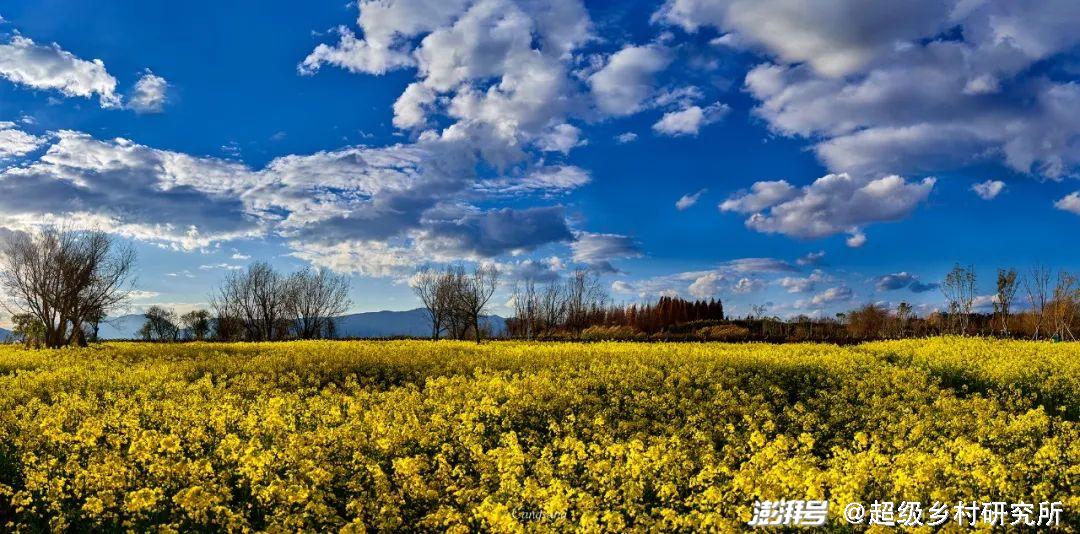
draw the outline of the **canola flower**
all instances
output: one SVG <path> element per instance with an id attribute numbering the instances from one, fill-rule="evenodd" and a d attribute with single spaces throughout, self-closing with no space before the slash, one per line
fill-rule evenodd
<path id="1" fill-rule="evenodd" d="M 79 350 L 31 351 L 0 347 L 0 528 L 12 531 L 338 531 L 563 532 L 744 531 L 755 499 L 827 499 L 834 503 L 828 529 L 849 531 L 837 514 L 842 503 L 862 500 L 1062 502 L 1066 510 L 1060 530 L 1080 530 L 1080 344 L 944 338 L 873 343 L 852 347 L 826 345 L 573 343 L 345 342 L 156 345 L 112 343 Z"/>

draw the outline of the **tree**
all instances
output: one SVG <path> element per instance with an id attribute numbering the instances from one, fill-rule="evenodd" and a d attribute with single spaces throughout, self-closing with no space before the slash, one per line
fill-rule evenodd
<path id="1" fill-rule="evenodd" d="M 162 342 L 176 342 L 179 338 L 180 330 L 176 313 L 172 310 L 157 306 L 151 306 L 144 312 L 145 322 L 140 330 L 140 334 L 143 339 L 147 341 Z"/>
<path id="2" fill-rule="evenodd" d="M 913 316 L 913 309 L 910 303 L 904 302 L 900 302 L 897 307 L 896 316 L 898 323 L 899 337 L 904 337 L 908 321 Z"/>
<path id="3" fill-rule="evenodd" d="M 1058 340 L 1069 339 L 1075 339 L 1071 329 L 1071 325 L 1076 314 L 1077 302 L 1080 298 L 1080 290 L 1077 286 L 1078 281 L 1076 276 L 1066 271 L 1060 271 L 1053 292 L 1053 297 L 1049 307 L 1050 319 L 1054 329 L 1054 338 Z"/>
<path id="4" fill-rule="evenodd" d="M 579 336 L 582 331 L 589 326 L 589 313 L 602 309 L 607 298 L 599 277 L 593 270 L 578 269 L 567 278 L 565 291 L 566 307 L 566 329 Z"/>
<path id="5" fill-rule="evenodd" d="M 511 335 L 524 339 L 531 340 L 537 337 L 539 328 L 540 296 L 537 290 L 535 280 L 530 277 L 517 281 L 513 284 L 512 299 L 515 313 L 512 324 Z"/>
<path id="6" fill-rule="evenodd" d="M 106 233 L 97 231 L 75 232 L 50 227 L 31 233 L 20 232 L 12 234 L 3 243 L 0 264 L 0 286 L 12 297 L 12 301 L 3 305 L 14 314 L 28 314 L 40 321 L 44 331 L 44 345 L 52 349 L 71 344 L 85 346 L 88 339 L 83 327 L 90 318 L 102 316 L 122 305 L 130 293 L 135 254 L 129 246 L 120 246 Z"/>
<path id="7" fill-rule="evenodd" d="M 252 341 L 266 341 L 285 338 L 288 334 L 287 307 L 290 294 L 286 280 L 268 264 L 264 262 L 258 262 L 249 266 L 247 270 L 230 272 L 222 282 L 210 300 L 220 320 L 241 327 L 247 340 Z"/>
<path id="8" fill-rule="evenodd" d="M 1001 333 L 1002 336 L 1009 336 L 1009 329 L 1008 324 L 1010 308 L 1017 290 L 1017 271 L 1014 269 L 998 269 L 996 298 L 994 304 L 995 315 L 998 319 Z"/>
<path id="9" fill-rule="evenodd" d="M 411 286 L 414 292 L 420 300 L 428 316 L 432 326 L 432 340 L 438 340 L 442 332 L 446 330 L 453 301 L 452 275 L 449 269 L 443 272 L 438 271 L 429 267 L 425 267 L 418 271 L 411 281 Z"/>
<path id="10" fill-rule="evenodd" d="M 462 318 L 466 319 L 468 325 L 473 331 L 476 343 L 480 343 L 482 334 L 480 319 L 484 314 L 487 306 L 498 285 L 499 273 L 495 265 L 478 265 L 470 276 L 461 277 L 461 283 L 457 285 L 457 289 L 455 301 L 455 307 L 460 313 Z"/>
<path id="11" fill-rule="evenodd" d="M 887 322 L 888 314 L 885 309 L 875 304 L 871 303 L 849 313 L 847 329 L 851 333 L 852 337 L 859 339 L 870 339 L 879 337 L 884 330 Z"/>
<path id="12" fill-rule="evenodd" d="M 1050 270 L 1044 266 L 1035 265 L 1028 272 L 1022 281 L 1030 308 L 1033 321 L 1033 339 L 1039 339 L 1040 333 L 1047 310 Z"/>
<path id="13" fill-rule="evenodd" d="M 963 334 L 967 331 L 976 291 L 976 276 L 972 266 L 965 267 L 956 264 L 946 276 L 940 287 L 942 294 L 946 298 L 951 329 L 955 333 Z"/>
<path id="14" fill-rule="evenodd" d="M 331 336 L 333 319 L 344 313 L 351 304 L 348 294 L 350 286 L 347 277 L 331 274 L 327 269 L 315 270 L 305 268 L 289 276 L 286 282 L 288 294 L 285 309 L 294 326 L 297 337 L 301 339 L 317 339 Z"/>
<path id="15" fill-rule="evenodd" d="M 12 317 L 13 329 L 12 333 L 14 338 L 21 340 L 24 346 L 29 349 L 39 349 L 44 345 L 45 333 L 44 325 L 37 317 L 32 314 L 17 314 Z"/>
<path id="16" fill-rule="evenodd" d="M 209 337 L 211 326 L 210 313 L 205 310 L 194 310 L 185 314 L 180 317 L 180 323 L 187 332 L 190 337 L 197 341 L 204 341 Z"/>

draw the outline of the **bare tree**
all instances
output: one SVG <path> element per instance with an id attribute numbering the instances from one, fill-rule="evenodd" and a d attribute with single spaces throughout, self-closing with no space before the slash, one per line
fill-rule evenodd
<path id="1" fill-rule="evenodd" d="M 164 308 L 159 306 L 151 306 L 144 312 L 145 322 L 140 331 L 140 335 L 145 341 L 166 342 L 174 342 L 178 340 L 180 332 L 179 321 L 176 314 L 173 310 Z"/>
<path id="2" fill-rule="evenodd" d="M 493 265 L 478 265 L 471 275 L 462 277 L 456 296 L 456 308 L 467 321 L 469 327 L 473 330 L 475 341 L 480 344 L 482 334 L 480 319 L 484 314 L 489 302 L 497 287 L 499 274 L 497 268 Z"/>
<path id="3" fill-rule="evenodd" d="M 994 303 L 995 314 L 998 319 L 1002 336 L 1009 336 L 1009 330 L 1008 323 L 1011 305 L 1017 290 L 1017 278 L 1018 274 L 1015 269 L 999 269 L 997 276 L 997 285 L 996 300 Z"/>
<path id="4" fill-rule="evenodd" d="M 955 333 L 965 334 L 967 331 L 976 291 L 976 276 L 972 266 L 965 267 L 956 264 L 946 276 L 940 287 L 943 295 L 947 301 L 951 330 Z"/>
<path id="5" fill-rule="evenodd" d="M 913 314 L 913 309 L 910 303 L 904 302 L 900 302 L 896 311 L 896 316 L 898 323 L 899 337 L 903 337 L 905 334 L 908 322 Z"/>
<path id="6" fill-rule="evenodd" d="M 438 340 L 444 330 L 448 329 L 449 316 L 452 312 L 451 308 L 453 301 L 452 275 L 449 269 L 441 272 L 429 267 L 425 267 L 416 273 L 411 282 L 411 286 L 414 292 L 421 301 L 429 317 L 432 327 L 432 340 Z"/>
<path id="7" fill-rule="evenodd" d="M 233 271 L 228 274 L 210 300 L 220 320 L 241 324 L 248 341 L 263 341 L 281 339 L 288 335 L 287 305 L 289 297 L 287 280 L 279 274 L 266 262 L 256 262 L 243 271 Z"/>
<path id="8" fill-rule="evenodd" d="M 13 233 L 2 245 L 3 258 L 0 262 L 0 285 L 12 298 L 12 302 L 3 304 L 10 312 L 29 314 L 37 318 L 44 328 L 44 345 L 51 348 L 72 344 L 84 346 L 88 343 L 84 326 L 87 320 L 104 315 L 122 305 L 130 292 L 135 256 L 133 249 L 118 244 L 106 233 L 97 231 L 79 232 L 47 228 L 33 233 Z"/>
<path id="9" fill-rule="evenodd" d="M 1054 337 L 1059 340 L 1070 339 L 1075 339 L 1071 327 L 1076 313 L 1077 301 L 1080 297 L 1080 290 L 1077 286 L 1077 276 L 1063 270 L 1059 272 L 1053 292 L 1053 298 L 1049 307 L 1049 314 L 1054 330 Z"/>
<path id="10" fill-rule="evenodd" d="M 1033 339 L 1039 339 L 1047 308 L 1050 275 L 1050 270 L 1044 266 L 1034 265 L 1023 279 L 1023 284 L 1034 322 L 1033 333 Z"/>
<path id="11" fill-rule="evenodd" d="M 541 304 L 540 295 L 537 291 L 535 280 L 530 277 L 523 280 L 516 281 L 513 286 L 512 295 L 515 310 L 514 323 L 517 331 L 512 334 L 518 337 L 529 340 L 535 339 L 538 335 Z"/>
<path id="12" fill-rule="evenodd" d="M 211 327 L 210 314 L 207 310 L 194 310 L 181 316 L 180 319 L 181 324 L 191 338 L 197 341 L 205 341 L 209 336 Z"/>
<path id="13" fill-rule="evenodd" d="M 346 277 L 332 274 L 326 270 L 315 270 L 305 268 L 289 276 L 286 282 L 288 295 L 285 306 L 289 319 L 293 321 L 297 337 L 301 339 L 317 339 L 330 336 L 334 318 L 344 313 L 352 303 L 348 296 L 350 285 Z"/>
<path id="14" fill-rule="evenodd" d="M 567 297 L 564 285 L 557 281 L 547 283 L 539 297 L 538 326 L 538 337 L 547 336 L 564 325 L 567 315 Z"/>
<path id="15" fill-rule="evenodd" d="M 578 336 L 588 325 L 589 313 L 602 309 L 607 299 L 607 295 L 603 288 L 598 275 L 593 271 L 583 269 L 579 269 L 570 275 L 566 282 L 566 290 L 565 294 L 567 306 L 566 315 L 566 328 Z"/>

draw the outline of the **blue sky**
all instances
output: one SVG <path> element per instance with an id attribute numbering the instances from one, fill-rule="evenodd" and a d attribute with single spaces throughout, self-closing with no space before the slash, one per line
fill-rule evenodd
<path id="1" fill-rule="evenodd" d="M 872 4 L 840 0 L 811 7 L 794 0 L 672 0 L 652 2 L 417 0 L 301 5 L 294 2 L 81 2 L 5 1 L 0 26 L 0 232 L 22 231 L 47 222 L 105 229 L 134 242 L 139 252 L 138 290 L 132 311 L 156 302 L 182 309 L 203 305 L 222 273 L 262 259 L 288 270 L 309 264 L 352 275 L 355 311 L 416 307 L 406 280 L 423 263 L 496 262 L 508 281 L 529 276 L 548 281 L 580 266 L 599 270 L 615 301 L 631 302 L 674 293 L 690 298 L 720 297 L 735 314 L 764 303 L 776 314 L 832 314 L 867 302 L 914 302 L 927 312 L 942 301 L 934 285 L 955 262 L 974 264 L 988 296 L 995 268 L 1039 263 L 1072 270 L 1080 264 L 1071 236 L 1080 228 L 1080 118 L 1079 6 L 1075 2 L 935 1 Z"/>

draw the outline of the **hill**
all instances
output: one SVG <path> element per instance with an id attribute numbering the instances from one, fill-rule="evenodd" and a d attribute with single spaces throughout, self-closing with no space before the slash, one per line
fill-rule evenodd
<path id="1" fill-rule="evenodd" d="M 4 342 L 8 340 L 8 339 L 11 335 L 11 331 L 1 328 L 0 329 L 0 342 Z"/>
<path id="2" fill-rule="evenodd" d="M 342 316 L 337 319 L 337 331 L 339 337 L 348 338 L 423 337 L 430 337 L 431 329 L 425 309 L 420 308 L 406 311 L 384 311 L 359 313 Z M 132 314 L 107 319 L 100 325 L 99 338 L 103 340 L 134 339 L 140 338 L 138 333 L 145 320 L 142 314 Z M 501 336 L 506 334 L 505 319 L 498 316 L 489 316 L 483 320 L 495 336 Z"/>

